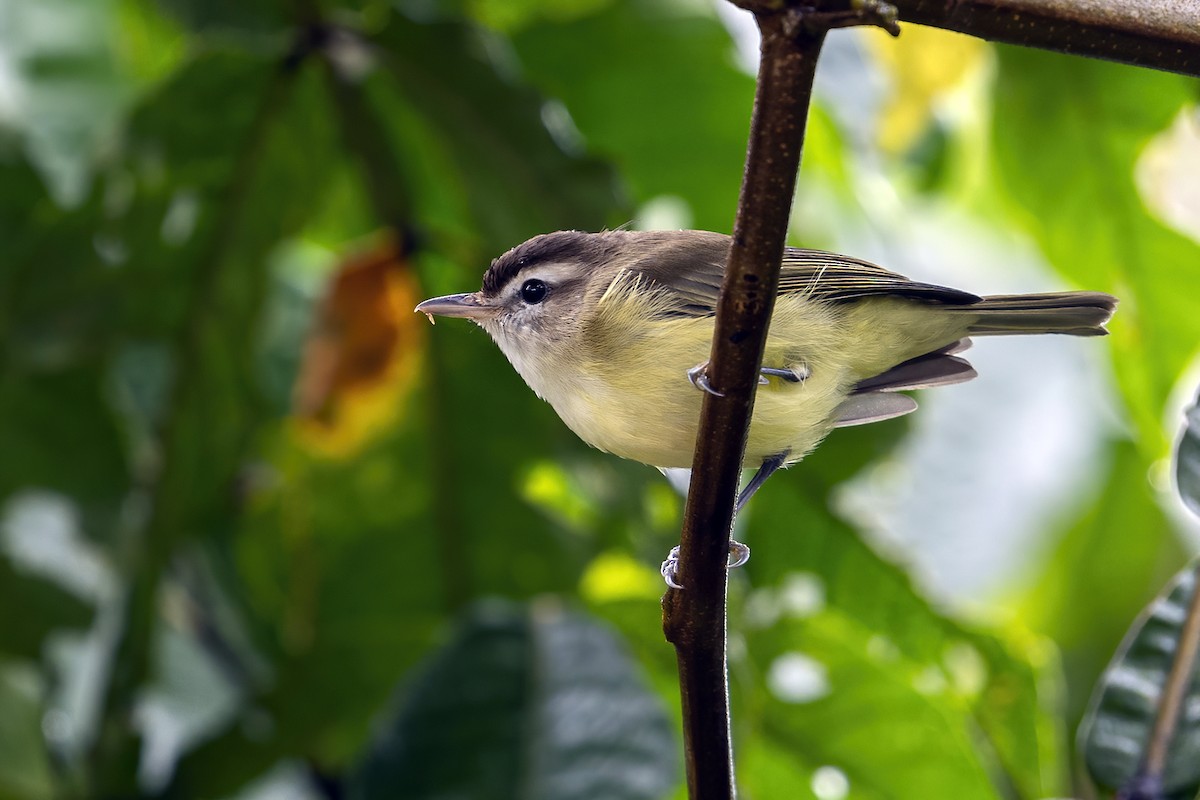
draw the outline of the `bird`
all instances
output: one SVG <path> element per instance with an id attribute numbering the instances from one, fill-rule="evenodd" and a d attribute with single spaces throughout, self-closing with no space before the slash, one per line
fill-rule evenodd
<path id="1" fill-rule="evenodd" d="M 664 470 L 692 465 L 703 391 L 711 391 L 705 372 L 731 240 L 728 235 L 698 230 L 656 231 L 607 230 L 599 232 L 563 231 L 534 236 L 490 262 L 478 291 L 431 298 L 414 309 L 430 316 L 469 318 L 488 333 L 527 384 L 587 445 Z M 782 257 L 777 297 L 769 328 L 743 465 L 758 470 L 737 498 L 739 511 L 771 474 L 804 458 L 835 428 L 890 419 L 915 411 L 917 404 L 905 391 L 956 384 L 977 376 L 962 354 L 973 336 L 1028 334 L 1104 335 L 1118 300 L 1107 293 L 1084 291 L 986 296 L 908 278 L 867 261 L 831 252 L 787 247 Z"/>

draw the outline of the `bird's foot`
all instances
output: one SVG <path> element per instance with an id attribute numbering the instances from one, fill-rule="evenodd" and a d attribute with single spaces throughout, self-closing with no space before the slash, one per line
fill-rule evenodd
<path id="1" fill-rule="evenodd" d="M 711 386 L 707 373 L 709 362 L 706 360 L 687 371 L 687 377 L 694 387 L 717 397 L 725 397 L 724 393 L 717 390 Z"/>
<path id="2" fill-rule="evenodd" d="M 677 580 L 677 571 L 680 549 L 677 545 L 669 553 L 667 559 L 662 562 L 660 569 L 660 573 L 667 585 L 671 588 L 680 590 L 684 588 Z M 750 559 L 750 548 L 746 545 L 731 539 L 727 563 L 727 567 L 731 569 L 744 565 Z"/>

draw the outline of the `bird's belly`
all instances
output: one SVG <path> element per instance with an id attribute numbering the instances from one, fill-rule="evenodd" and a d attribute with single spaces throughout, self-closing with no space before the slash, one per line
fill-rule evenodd
<path id="1" fill-rule="evenodd" d="M 562 420 L 585 442 L 600 449 L 628 459 L 662 468 L 691 467 L 696 441 L 703 394 L 688 383 L 684 368 L 670 379 L 676 386 L 655 392 L 645 385 L 640 393 L 592 382 L 558 398 L 549 398 Z M 834 411 L 845 396 L 831 377 L 813 377 L 801 383 L 788 383 L 775 378 L 758 390 L 744 461 L 746 467 L 757 467 L 767 458 L 787 451 L 790 461 L 799 460 L 831 430 Z"/>

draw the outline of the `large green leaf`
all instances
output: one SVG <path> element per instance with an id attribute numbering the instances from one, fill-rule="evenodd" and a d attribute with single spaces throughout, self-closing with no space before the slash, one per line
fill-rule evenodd
<path id="1" fill-rule="evenodd" d="M 858 796 L 903 798 L 918 797 L 991 798 L 1002 796 L 989 775 L 985 754 L 973 741 L 969 693 L 979 690 L 980 684 L 954 686 L 942 659 L 932 662 L 912 660 L 880 643 L 883 634 L 861 626 L 841 614 L 826 611 L 804 619 L 782 619 L 763 634 L 747 638 L 762 690 L 758 695 L 760 735 L 795 754 L 796 760 L 813 768 L 828 764 L 842 771 Z M 886 736 L 871 720 L 905 720 L 902 728 L 891 728 Z M 986 680 L 982 673 L 971 680 Z"/>
<path id="2" fill-rule="evenodd" d="M 503 45 L 495 36 L 474 26 L 453 22 L 418 23 L 396 14 L 383 31 L 373 37 L 379 66 L 388 79 L 368 87 L 378 107 L 392 109 L 378 121 L 390 129 L 416 188 L 438 184 L 431 193 L 454 192 L 465 200 L 485 242 L 492 246 L 511 246 L 536 234 L 563 228 L 593 229 L 622 220 L 613 216 L 620 200 L 612 167 L 588 155 L 562 129 L 552 133 L 544 120 L 555 121 L 541 96 L 514 78 L 512 67 L 497 56 Z M 427 179 L 418 148 L 441 151 L 440 171 Z M 414 199 L 423 206 L 429 202 L 420 191 Z M 398 100 L 409 109 L 395 107 Z"/>
<path id="3" fill-rule="evenodd" d="M 406 688 L 401 704 L 379 733 L 351 785 L 351 798 L 427 798 L 455 796 L 478 798 L 555 798 L 659 798 L 677 782 L 677 753 L 665 716 L 612 635 L 585 618 L 550 606 L 520 607 L 487 602 L 469 613 L 453 640 L 433 656 Z"/>
<path id="4" fill-rule="evenodd" d="M 1143 452 L 1157 458 L 1166 448 L 1160 424 L 1162 409 L 1178 375 L 1198 349 L 1200 322 L 1189 287 L 1200 285 L 1200 245 L 1172 231 L 1147 213 L 1133 180 L 1137 159 L 1150 138 L 1166 128 L 1184 105 L 1195 100 L 1195 82 L 1177 75 L 1133 69 L 1112 63 L 1001 46 L 994 126 L 999 179 L 1023 210 L 1018 217 L 1036 238 L 1053 266 L 1078 287 L 1111 291 L 1123 300 L 1113 324 L 1114 363 L 1123 393 L 1138 427 Z"/>
<path id="5" fill-rule="evenodd" d="M 926 720 L 921 735 L 944 746 L 944 779 L 968 793 L 954 796 L 990 796 L 997 791 L 988 776 L 999 771 L 1031 797 L 1055 792 L 1062 780 L 1061 731 L 1050 715 L 1054 674 L 1044 646 L 1026 634 L 1004 638 L 977 632 L 934 610 L 919 594 L 901 568 L 876 554 L 853 530 L 829 511 L 819 454 L 766 486 L 755 499 L 745 537 L 754 552 L 746 571 L 757 588 L 748 599 L 746 625 L 762 628 L 746 635 L 759 669 L 767 672 L 762 662 L 796 649 L 826 665 L 831 684 L 855 688 L 842 696 L 833 691 L 827 700 L 828 714 L 808 719 L 806 707 L 796 708 L 794 721 L 775 721 L 767 711 L 763 723 L 771 731 L 787 731 L 784 740 L 815 768 L 825 763 L 852 766 L 862 782 L 881 790 L 867 775 L 890 773 L 906 761 L 905 747 L 915 746 L 911 740 L 897 740 L 894 748 L 853 746 L 854 731 L 846 731 L 846 740 L 822 750 L 821 737 L 837 716 L 863 728 L 861 703 L 894 704 L 894 710 L 878 717 L 910 719 L 916 713 Z M 935 781 L 942 779 L 915 766 L 895 785 L 895 796 L 944 796 Z M 978 749 L 967 731 L 980 732 L 989 745 Z M 948 687 L 928 693 L 914 682 Z"/>
<path id="6" fill-rule="evenodd" d="M 640 203 L 661 195 L 679 196 L 691 209 L 695 227 L 728 231 L 733 223 L 746 146 L 754 82 L 733 64 L 733 44 L 727 31 L 711 11 L 702 5 L 668 4 L 629 0 L 606 7 L 594 15 L 556 24 L 548 22 L 527 26 L 512 38 L 518 54 L 533 81 L 547 93 L 562 100 L 590 148 L 616 162 Z"/>
<path id="7" fill-rule="evenodd" d="M 241 497 L 238 484 L 265 415 L 254 348 L 268 281 L 269 256 L 280 241 L 299 230 L 315 209 L 311 197 L 322 191 L 332 162 L 313 156 L 332 149 L 332 129 L 317 73 L 281 63 L 280 55 L 258 57 L 230 51 L 200 52 L 136 109 L 116 164 L 104 177 L 105 221 L 96 235 L 115 243 L 112 270 L 124 282 L 118 318 L 125 337 L 165 353 L 164 407 L 159 418 L 147 420 L 133 407 L 130 420 L 145 429 L 143 447 L 152 455 L 145 476 L 150 512 L 134 522 L 124 578 L 131 587 L 123 636 L 106 701 L 107 726 L 101 746 L 113 753 L 101 778 L 110 792 L 131 791 L 136 742 L 126 740 L 117 722 L 150 672 L 150 648 L 162 573 L 180 545 L 201 537 L 220 549 L 234 534 Z M 137 370 L 115 370 L 114 380 L 124 392 L 137 393 L 127 382 L 139 377 Z"/>
<path id="8" fill-rule="evenodd" d="M 1168 521 L 1150 489 L 1142 457 L 1131 442 L 1117 442 L 1111 447 L 1106 477 L 1080 517 L 1072 522 L 1043 564 L 1021 603 L 1021 614 L 1031 628 L 1054 639 L 1061 649 L 1068 687 L 1066 719 L 1070 725 L 1080 718 L 1094 683 L 1126 631 L 1127 620 L 1136 615 L 1183 556 L 1173 538 Z"/>
<path id="9" fill-rule="evenodd" d="M 41 738 L 43 706 L 43 688 L 36 674 L 29 669 L 0 663 L 0 707 L 4 712 L 0 717 L 0 800 L 48 800 L 56 796 L 52 765 Z"/>
<path id="10" fill-rule="evenodd" d="M 1080 743 L 1089 773 L 1100 786 L 1114 791 L 1128 784 L 1140 772 L 1166 681 L 1172 666 L 1197 585 L 1198 562 L 1194 562 L 1178 574 L 1158 599 L 1148 606 L 1132 627 L 1095 689 L 1088 714 L 1080 730 Z M 1200 703 L 1200 684 L 1194 670 L 1180 703 L 1180 717 L 1168 749 L 1163 784 L 1166 799 L 1177 800 L 1194 797 L 1200 785 L 1200 719 L 1188 710 Z"/>
<path id="11" fill-rule="evenodd" d="M 243 43 L 270 43 L 269 34 L 281 35 L 294 18 L 295 8 L 283 0 L 256 0 L 252 3 L 239 0 L 158 0 L 162 8 L 174 16 L 183 24 L 196 31 L 211 34 L 238 35 Z"/>
<path id="12" fill-rule="evenodd" d="M 92 622 L 93 610 L 90 606 L 43 577 L 30 574 L 14 564 L 6 557 L 0 556 L 0 654 L 36 661 L 43 657 L 43 645 L 47 636 L 56 630 L 85 628 Z"/>
<path id="13" fill-rule="evenodd" d="M 128 474 L 121 431 L 103 394 L 103 372 L 95 368 L 75 368 L 67 370 L 41 371 L 11 369 L 0 373 L 0 439 L 5 443 L 0 452 L 0 502 L 22 489 L 44 489 L 63 493 L 80 507 L 84 530 L 95 538 L 108 538 L 128 486 Z"/>

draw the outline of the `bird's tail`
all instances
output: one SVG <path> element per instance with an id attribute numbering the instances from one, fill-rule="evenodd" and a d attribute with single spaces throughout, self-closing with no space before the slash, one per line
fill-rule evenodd
<path id="1" fill-rule="evenodd" d="M 1104 326 L 1115 310 L 1117 298 L 1101 292 L 1061 292 L 1055 293 L 988 296 L 978 303 L 962 307 L 962 311 L 978 317 L 969 330 L 970 335 L 1008 335 L 1053 333 L 1080 336 L 1106 335 L 1108 331 Z"/>

